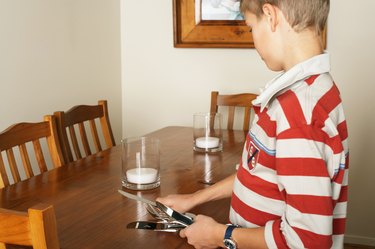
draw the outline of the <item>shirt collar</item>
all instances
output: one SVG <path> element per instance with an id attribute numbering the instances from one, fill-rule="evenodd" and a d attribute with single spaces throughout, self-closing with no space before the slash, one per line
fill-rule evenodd
<path id="1" fill-rule="evenodd" d="M 303 79 L 313 75 L 325 73 L 330 71 L 330 63 L 329 54 L 325 52 L 325 53 L 315 56 L 307 60 L 296 65 L 289 70 L 280 74 L 266 84 L 264 90 L 261 90 L 261 94 L 253 101 L 253 106 L 260 106 L 262 111 L 267 106 L 269 102 L 276 94 L 285 89 L 289 87 L 295 83 Z"/>

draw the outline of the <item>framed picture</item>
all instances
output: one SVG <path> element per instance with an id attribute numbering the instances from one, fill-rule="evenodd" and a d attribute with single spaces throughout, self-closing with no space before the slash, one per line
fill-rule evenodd
<path id="1" fill-rule="evenodd" d="M 253 38 L 247 26 L 240 13 L 239 8 L 240 0 L 173 0 L 174 35 L 174 47 L 179 48 L 254 48 Z M 326 47 L 326 41 L 327 27 L 322 35 L 324 47 Z"/>
<path id="2" fill-rule="evenodd" d="M 239 11 L 239 0 L 173 0 L 174 30 L 174 46 L 180 48 L 253 48 L 254 46 L 251 34 L 242 17 Z"/>

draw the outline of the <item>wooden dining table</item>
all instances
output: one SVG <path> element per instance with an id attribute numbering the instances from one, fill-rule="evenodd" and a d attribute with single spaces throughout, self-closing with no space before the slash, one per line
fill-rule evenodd
<path id="1" fill-rule="evenodd" d="M 192 248 L 187 242 L 176 233 L 160 232 L 126 228 L 127 224 L 134 221 L 146 221 L 154 219 L 147 212 L 145 204 L 124 197 L 118 193 L 118 189 L 122 189 L 121 180 L 121 144 L 88 157 L 49 171 L 0 190 L 0 207 L 23 211 L 38 203 L 52 204 L 55 210 L 60 247 L 66 249 L 101 248 L 105 249 L 128 248 L 150 248 L 154 249 L 183 248 Z M 160 168 L 161 186 L 152 190 L 138 191 L 125 190 L 134 194 L 153 200 L 160 196 L 179 193 L 179 194 L 190 193 L 206 187 L 234 173 L 241 156 L 246 133 L 242 131 L 223 131 L 223 151 L 215 153 L 201 153 L 193 151 L 193 129 L 189 127 L 181 127 L 173 126 L 166 127 L 145 136 L 159 138 L 161 142 Z M 225 199 L 199 205 L 189 212 L 207 215 L 222 223 L 228 222 L 230 199 Z"/>

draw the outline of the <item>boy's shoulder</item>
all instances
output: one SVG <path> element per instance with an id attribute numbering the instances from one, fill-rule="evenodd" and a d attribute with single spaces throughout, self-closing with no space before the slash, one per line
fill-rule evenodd
<path id="1" fill-rule="evenodd" d="M 258 97 L 253 103 L 256 106 L 260 106 L 262 111 L 266 106 L 269 106 L 271 101 L 275 100 L 278 97 L 283 95 L 289 91 L 301 92 L 306 91 L 311 88 L 315 88 L 315 86 L 321 84 L 322 82 L 329 85 L 332 81 L 332 79 L 329 75 L 330 67 L 330 62 L 328 53 L 324 53 L 312 57 L 304 61 L 297 64 L 287 71 L 283 72 L 270 81 L 262 92 Z"/>
<path id="2" fill-rule="evenodd" d="M 341 103 L 340 94 L 329 72 L 310 76 L 294 83 L 289 87 L 281 91 L 274 96 L 269 103 L 267 110 L 268 115 L 278 124 L 279 131 L 293 127 L 299 127 L 305 125 L 311 124 L 313 120 L 321 119 L 319 123 L 324 123 L 324 121 L 336 107 Z"/>
<path id="3" fill-rule="evenodd" d="M 276 105 L 280 105 L 284 108 L 293 108 L 295 103 L 312 103 L 316 102 L 326 93 L 331 89 L 336 87 L 332 77 L 329 73 L 324 73 L 320 74 L 316 74 L 309 76 L 305 78 L 292 83 L 289 87 L 283 89 L 278 92 L 271 98 L 268 109 L 272 109 L 272 106 Z"/>

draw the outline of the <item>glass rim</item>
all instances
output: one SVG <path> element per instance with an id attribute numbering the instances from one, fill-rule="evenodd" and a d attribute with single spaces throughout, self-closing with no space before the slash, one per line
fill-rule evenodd
<path id="1" fill-rule="evenodd" d="M 120 140 L 121 144 L 128 144 L 133 142 L 142 141 L 150 141 L 150 143 L 157 144 L 161 145 L 160 144 L 160 140 L 159 138 L 143 136 L 134 136 L 132 137 L 127 137 Z"/>

